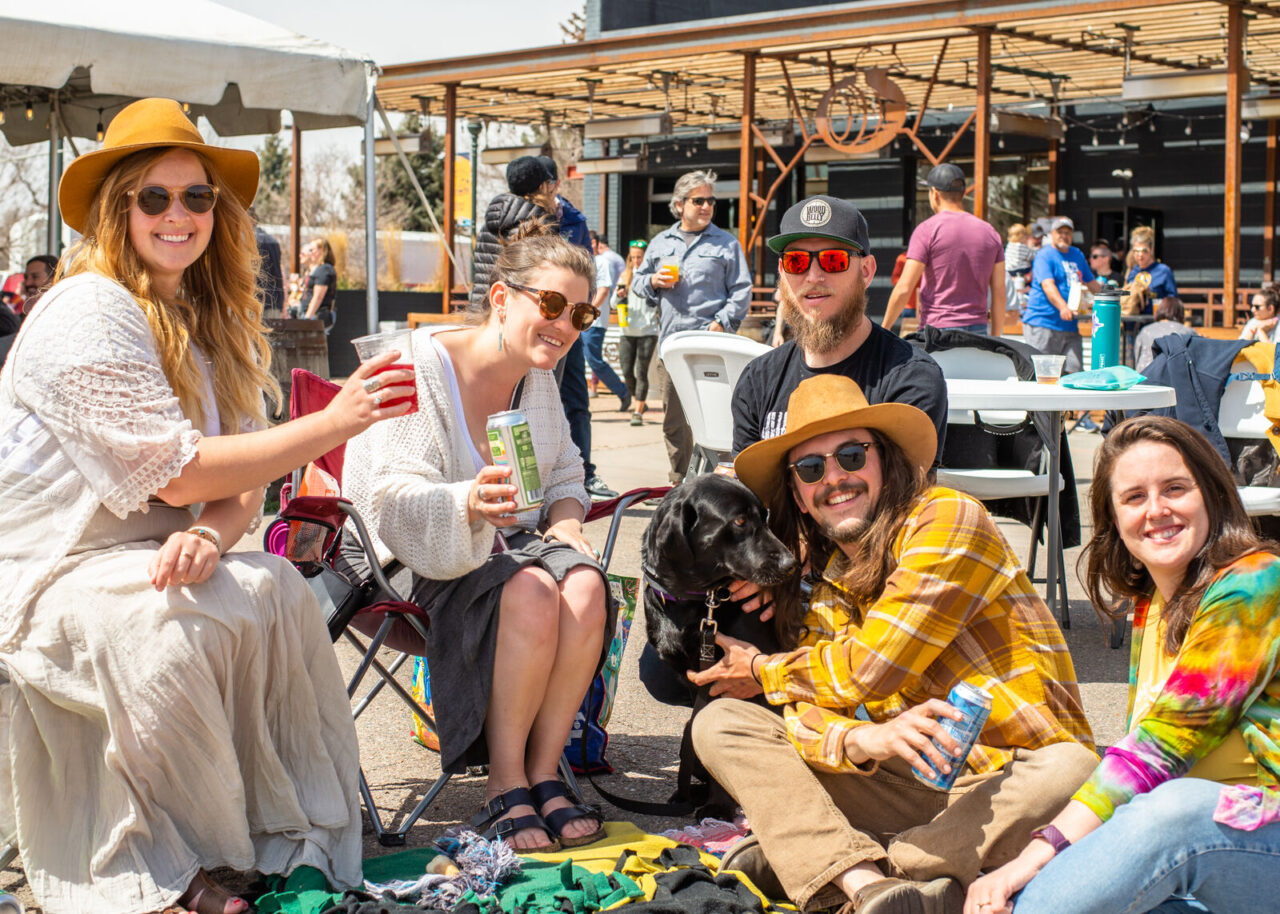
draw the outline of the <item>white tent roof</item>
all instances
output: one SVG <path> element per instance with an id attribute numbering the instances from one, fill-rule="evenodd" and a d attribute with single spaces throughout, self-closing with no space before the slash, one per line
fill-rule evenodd
<path id="1" fill-rule="evenodd" d="M 11 145 L 49 141 L 48 116 L 56 92 L 65 130 L 76 136 L 95 138 L 99 121 L 105 125 L 120 108 L 137 98 L 161 95 L 189 103 L 193 114 L 204 115 L 220 136 L 278 132 L 281 109 L 289 109 L 300 129 L 363 124 L 377 69 L 372 60 L 205 0 L 0 0 L 0 33 L 5 40 L 0 59 L 0 107 L 5 117 L 0 127 Z M 30 102 L 34 117 L 24 116 Z"/>

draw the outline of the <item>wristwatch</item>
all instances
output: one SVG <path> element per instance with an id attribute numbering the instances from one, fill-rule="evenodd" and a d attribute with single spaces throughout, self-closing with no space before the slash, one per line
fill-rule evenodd
<path id="1" fill-rule="evenodd" d="M 1030 838 L 1034 839 L 1039 838 L 1050 844 L 1054 851 L 1055 856 L 1070 846 L 1071 843 L 1056 826 L 1049 824 L 1032 831 Z"/>

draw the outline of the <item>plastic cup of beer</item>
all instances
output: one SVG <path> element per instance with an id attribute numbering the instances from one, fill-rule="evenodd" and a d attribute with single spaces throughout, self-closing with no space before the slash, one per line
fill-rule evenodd
<path id="1" fill-rule="evenodd" d="M 679 278 L 680 266 L 679 260 L 672 258 L 662 260 L 660 269 L 665 275 L 669 277 L 672 283 L 678 282 Z"/>
<path id="2" fill-rule="evenodd" d="M 1058 384 L 1065 362 L 1065 355 L 1035 354 L 1031 356 L 1035 372 L 1037 382 L 1043 384 Z"/>
<path id="3" fill-rule="evenodd" d="M 412 331 L 408 329 L 401 329 L 355 338 L 352 342 L 362 363 L 385 353 L 397 350 L 401 354 L 396 362 L 379 370 L 374 374 L 379 374 L 398 369 L 414 371 L 412 348 Z M 393 407 L 406 402 L 411 404 L 408 413 L 416 412 L 418 408 L 418 398 L 415 380 L 408 382 L 414 386 L 414 393 L 408 397 L 398 397 L 385 401 L 380 405 L 385 408 Z"/>

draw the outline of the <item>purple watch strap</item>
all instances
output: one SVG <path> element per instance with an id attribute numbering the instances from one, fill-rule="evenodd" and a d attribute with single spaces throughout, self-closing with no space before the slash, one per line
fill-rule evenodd
<path id="1" fill-rule="evenodd" d="M 1056 826 L 1051 824 L 1042 827 L 1032 832 L 1031 839 L 1039 838 L 1049 843 L 1054 850 L 1056 856 L 1072 844 L 1061 832 Z"/>

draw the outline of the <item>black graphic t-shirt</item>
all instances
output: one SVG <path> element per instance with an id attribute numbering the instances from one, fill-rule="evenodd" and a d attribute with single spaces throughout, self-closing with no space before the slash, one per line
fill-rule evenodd
<path id="1" fill-rule="evenodd" d="M 854 353 L 834 365 L 815 369 L 805 364 L 803 354 L 793 340 L 749 362 L 738 381 L 731 401 L 734 421 L 733 455 L 754 442 L 782 434 L 785 430 L 787 405 L 790 395 L 804 379 L 820 374 L 833 373 L 849 377 L 859 385 L 870 404 L 893 402 L 915 405 L 931 417 L 938 431 L 938 455 L 942 453 L 947 417 L 946 387 L 940 367 L 927 353 L 873 323 L 870 336 Z"/>

